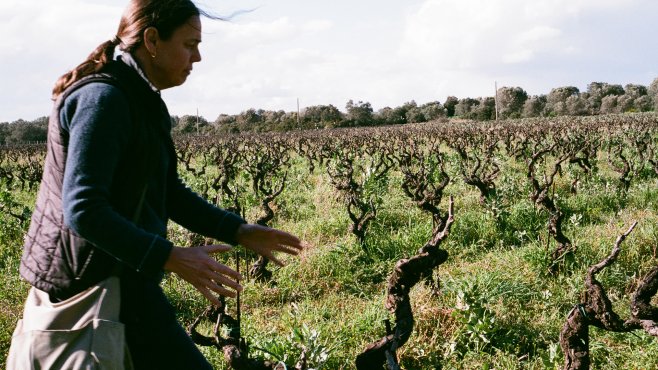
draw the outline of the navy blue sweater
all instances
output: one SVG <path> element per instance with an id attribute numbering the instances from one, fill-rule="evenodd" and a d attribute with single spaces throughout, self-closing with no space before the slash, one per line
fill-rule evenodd
<path id="1" fill-rule="evenodd" d="M 125 204 L 124 196 L 117 185 L 132 180 L 116 178 L 117 168 L 122 165 L 122 157 L 134 143 L 135 128 L 128 98 L 120 88 L 107 83 L 93 82 L 82 86 L 71 94 L 65 101 L 59 116 L 62 129 L 69 134 L 68 152 L 62 191 L 64 222 L 74 232 L 137 272 L 142 272 L 154 278 L 161 278 L 163 267 L 173 246 L 166 238 L 167 226 L 169 219 L 194 232 L 233 244 L 237 228 L 245 221 L 238 216 L 213 206 L 197 195 L 183 184 L 176 171 L 176 157 L 172 155 L 171 140 L 162 140 L 160 154 L 153 163 L 154 168 L 149 171 L 145 197 L 138 222 L 134 223 L 131 216 L 136 204 Z M 170 118 L 162 120 L 162 130 L 169 136 Z"/>

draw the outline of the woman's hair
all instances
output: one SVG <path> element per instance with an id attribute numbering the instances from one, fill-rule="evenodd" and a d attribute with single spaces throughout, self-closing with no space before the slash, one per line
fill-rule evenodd
<path id="1" fill-rule="evenodd" d="M 59 78 L 53 89 L 52 96 L 54 100 L 68 87 L 84 77 L 98 72 L 108 63 L 113 60 L 116 47 L 125 52 L 131 52 L 137 49 L 143 42 L 144 31 L 150 27 L 156 28 L 161 39 L 165 40 L 169 39 L 177 28 L 184 24 L 193 16 L 203 16 L 214 19 L 220 19 L 201 10 L 190 0 L 131 0 L 129 4 L 122 15 L 118 30 L 114 38 L 101 44 L 79 65 Z"/>

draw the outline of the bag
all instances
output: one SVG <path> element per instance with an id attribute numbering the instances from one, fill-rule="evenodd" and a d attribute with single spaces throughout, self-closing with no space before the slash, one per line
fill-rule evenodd
<path id="1" fill-rule="evenodd" d="M 7 370 L 52 369 L 107 369 L 116 370 L 133 369 L 124 334 L 124 325 L 119 321 L 120 303 L 120 282 L 117 276 L 113 275 L 80 293 L 61 302 L 52 303 L 48 294 L 33 287 L 29 291 L 25 305 L 23 317 L 18 323 L 12 337 L 7 363 Z"/>
<path id="2" fill-rule="evenodd" d="M 19 320 L 12 336 L 7 362 L 7 370 L 75 369 L 104 370 L 132 370 L 133 366 L 128 347 L 125 340 L 124 325 L 120 321 L 120 281 L 118 276 L 122 268 L 118 264 L 109 277 L 95 285 L 63 301 L 53 303 L 47 293 L 33 287 L 29 290 L 24 309 L 23 318 Z M 148 186 L 146 183 L 142 190 L 140 199 L 133 216 L 133 223 L 138 223 Z"/>

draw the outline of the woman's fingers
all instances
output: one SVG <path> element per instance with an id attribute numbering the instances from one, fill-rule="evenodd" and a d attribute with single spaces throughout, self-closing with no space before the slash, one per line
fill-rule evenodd
<path id="1" fill-rule="evenodd" d="M 285 264 L 277 258 L 274 255 L 270 253 L 269 256 L 266 256 L 268 259 L 278 266 L 281 267 L 285 266 Z"/>
<path id="2" fill-rule="evenodd" d="M 220 304 L 218 296 L 224 296 L 232 298 L 235 298 L 237 294 L 236 290 L 229 289 L 221 284 L 211 280 L 208 283 L 200 285 L 194 285 L 196 289 L 214 305 L 218 305 Z"/>
<path id="3" fill-rule="evenodd" d="M 213 305 L 218 306 L 220 305 L 219 299 L 214 295 L 212 291 L 211 292 L 208 288 L 201 286 L 195 286 L 196 289 L 200 292 L 201 292 L 204 297 L 210 301 Z"/>
<path id="4" fill-rule="evenodd" d="M 225 265 L 218 262 L 213 259 L 212 261 L 209 261 L 210 266 L 209 266 L 211 271 L 224 275 L 233 279 L 234 280 L 238 281 L 242 279 L 241 274 L 235 270 Z"/>
<path id="5" fill-rule="evenodd" d="M 216 244 L 212 245 L 206 245 L 195 248 L 200 248 L 204 250 L 206 253 L 211 254 L 230 251 L 234 248 L 229 245 L 219 244 Z"/>
<path id="6" fill-rule="evenodd" d="M 221 287 L 217 286 L 212 288 L 204 287 L 196 287 L 212 304 L 216 306 L 220 305 L 220 302 L 218 298 L 218 295 L 224 296 L 232 298 L 235 298 L 237 292 Z"/>
<path id="7" fill-rule="evenodd" d="M 235 280 L 221 273 L 213 272 L 212 276 L 211 276 L 209 284 L 211 285 L 219 285 L 228 287 L 237 291 L 242 291 L 243 287 Z"/>
<path id="8" fill-rule="evenodd" d="M 210 273 L 208 278 L 202 279 L 194 284 L 195 288 L 201 292 L 207 299 L 215 305 L 219 305 L 219 301 L 216 295 L 227 296 L 225 297 L 236 298 L 237 292 L 242 291 L 243 287 L 236 281 L 220 273 L 213 272 Z"/>
<path id="9" fill-rule="evenodd" d="M 236 280 L 241 280 L 242 276 L 238 272 L 227 266 L 222 264 L 211 258 L 208 261 L 211 266 L 212 270 L 231 277 Z M 233 249 L 231 246 L 225 245 L 209 245 L 200 247 L 205 249 L 206 253 L 210 254 L 229 251 Z"/>
<path id="10" fill-rule="evenodd" d="M 278 251 L 293 255 L 297 255 L 301 252 L 302 248 L 297 248 L 289 245 L 283 244 L 279 244 L 277 247 L 277 251 Z"/>
<path id="11" fill-rule="evenodd" d="M 211 283 L 207 288 L 208 289 L 219 295 L 226 296 L 231 298 L 235 298 L 237 294 L 238 293 L 234 290 L 229 289 L 219 284 L 212 282 Z"/>
<path id="12" fill-rule="evenodd" d="M 264 247 L 265 253 L 262 254 L 277 265 L 281 267 L 285 265 L 282 261 L 275 257 L 273 252 L 280 252 L 295 256 L 300 254 L 299 253 L 303 250 L 305 246 L 300 239 L 293 235 L 281 230 L 271 229 L 271 238 L 268 240 L 263 240 L 262 243 Z"/>
<path id="13" fill-rule="evenodd" d="M 277 243 L 280 245 L 284 245 L 293 248 L 297 250 L 302 250 L 304 246 L 303 245 L 300 239 L 293 235 L 283 231 L 277 230 Z"/>
<path id="14" fill-rule="evenodd" d="M 232 246 L 217 244 L 219 245 L 209 245 L 190 248 L 176 248 L 173 250 L 168 263 L 169 270 L 174 272 L 182 278 L 190 283 L 214 305 L 219 305 L 218 295 L 230 297 L 235 297 L 238 291 L 242 291 L 243 287 L 238 282 L 243 278 L 238 272 L 227 266 L 218 262 L 212 256 L 213 253 L 225 252 L 232 250 Z"/>

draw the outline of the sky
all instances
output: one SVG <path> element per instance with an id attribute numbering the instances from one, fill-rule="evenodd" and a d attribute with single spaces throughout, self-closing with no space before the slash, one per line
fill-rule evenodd
<path id="1" fill-rule="evenodd" d="M 419 104 L 435 101 L 444 102 L 448 96 L 475 98 L 494 95 L 496 86 L 521 87 L 530 95 L 548 94 L 555 87 L 574 86 L 585 92 L 590 82 L 649 85 L 658 75 L 658 55 L 655 26 L 658 20 L 658 0 L 341 0 L 321 1 L 299 0 L 197 0 L 200 7 L 214 14 L 225 16 L 246 10 L 227 21 L 203 19 L 202 59 L 184 85 L 162 91 L 171 115 L 200 115 L 213 122 L 220 114 L 237 114 L 250 108 L 291 111 L 310 106 L 331 104 L 343 111 L 348 100 L 369 102 L 375 111 L 385 107 L 396 107 L 413 100 Z M 49 114 L 52 107 L 51 90 L 58 77 L 83 61 L 96 46 L 113 37 L 127 0 L 0 0 L 0 122 L 11 122 L 19 119 L 32 120 Z"/>

